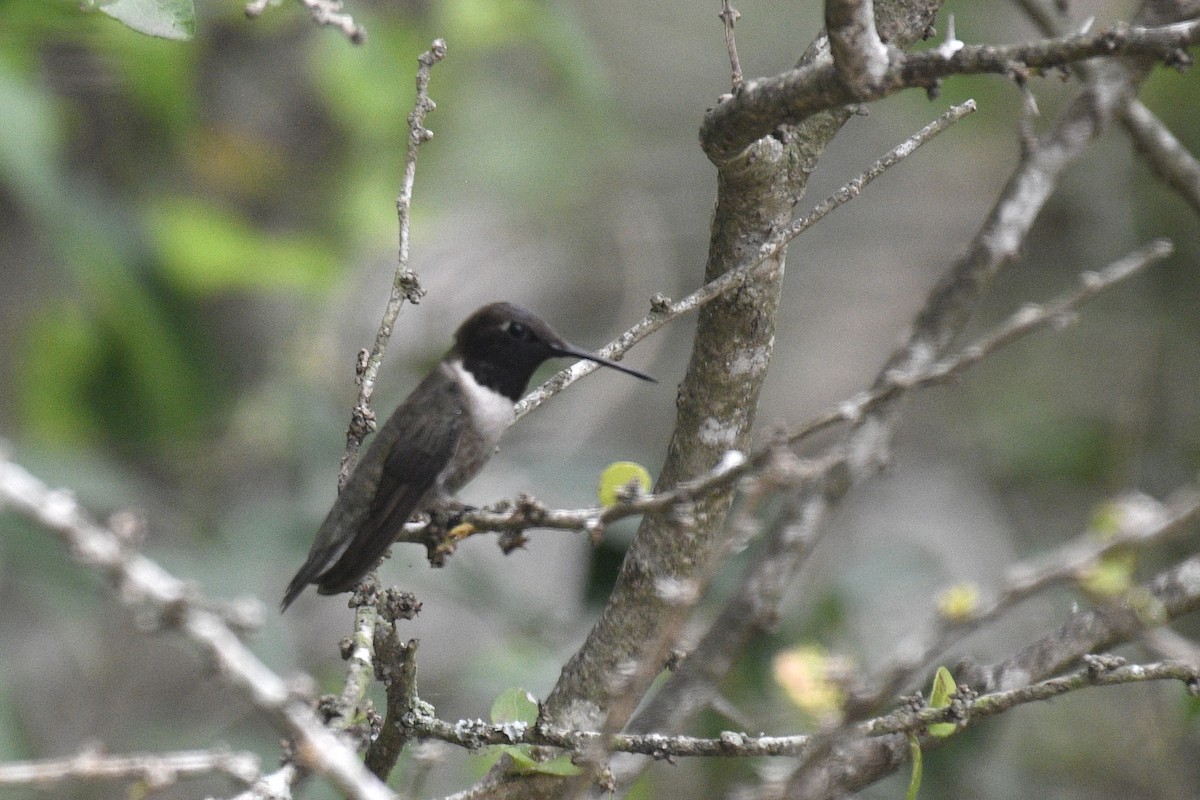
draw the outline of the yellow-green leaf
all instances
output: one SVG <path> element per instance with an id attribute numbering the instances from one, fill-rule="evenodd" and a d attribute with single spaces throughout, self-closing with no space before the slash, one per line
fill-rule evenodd
<path id="1" fill-rule="evenodd" d="M 916 800 L 923 777 L 923 756 L 919 740 L 915 735 L 909 734 L 910 757 L 912 764 L 912 769 L 909 786 L 906 792 L 905 800 Z"/>
<path id="2" fill-rule="evenodd" d="M 601 505 L 606 506 L 616 504 L 619 500 L 619 494 L 632 483 L 636 483 L 638 490 L 643 493 L 648 492 L 652 484 L 649 472 L 641 465 L 635 462 L 619 461 L 608 465 L 601 475 L 598 487 L 598 494 Z"/>
<path id="3" fill-rule="evenodd" d="M 1137 560 L 1135 552 L 1130 549 L 1120 548 L 1110 552 L 1080 571 L 1078 575 L 1079 584 L 1084 591 L 1095 598 L 1111 600 L 1122 597 L 1133 588 Z"/>
<path id="4" fill-rule="evenodd" d="M 971 583 L 960 583 L 949 588 L 940 595 L 937 601 L 937 607 L 940 614 L 950 622 L 959 622 L 968 620 L 978 611 L 980 593 L 978 587 Z"/>
<path id="5" fill-rule="evenodd" d="M 830 676 L 849 671 L 849 666 L 844 659 L 835 658 L 819 645 L 797 647 L 780 653 L 773 660 L 773 674 L 775 679 L 793 703 L 806 712 L 823 721 L 835 721 L 840 718 L 846 690 Z"/>
<path id="6" fill-rule="evenodd" d="M 929 704 L 930 708 L 944 708 L 949 706 L 952 698 L 958 692 L 956 683 L 952 675 L 945 667 L 941 665 L 936 672 L 932 686 Z M 928 728 L 930 735 L 941 738 L 947 737 L 953 734 L 957 728 L 956 722 L 930 724 Z"/>

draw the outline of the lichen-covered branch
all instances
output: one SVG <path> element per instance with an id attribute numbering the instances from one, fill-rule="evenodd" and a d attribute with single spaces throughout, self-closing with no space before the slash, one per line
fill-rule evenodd
<path id="1" fill-rule="evenodd" d="M 1155 579 L 1134 589 L 1129 595 L 1132 601 L 1116 607 L 1078 611 L 1060 628 L 1027 647 L 1018 655 L 996 665 L 968 668 L 959 672 L 958 681 L 974 690 L 995 693 L 978 698 L 983 704 L 967 703 L 968 716 L 1001 712 L 1017 703 L 1049 699 L 1075 689 L 1136 681 L 1148 675 L 1185 681 L 1189 693 L 1197 693 L 1197 665 L 1168 662 L 1153 666 L 1125 665 L 1119 660 L 1094 656 L 1120 643 L 1130 641 L 1148 630 L 1200 609 L 1200 557 L 1192 557 L 1159 574 Z M 892 732 L 892 728 L 871 720 L 825 744 L 821 760 L 795 774 L 782 796 L 800 798 L 840 797 L 882 779 L 908 760 L 906 736 L 863 736 L 862 725 L 874 733 Z M 1054 678 L 1057 673 L 1083 660 L 1084 669 Z M 947 718 L 933 719 L 935 712 L 923 711 L 934 722 Z M 1155 609 L 1152 617 L 1145 614 L 1148 607 Z M 902 721 L 893 723 L 906 731 Z"/>
<path id="2" fill-rule="evenodd" d="M 78 562 L 107 576 L 114 584 L 119 602 L 158 622 L 161 630 L 176 632 L 212 665 L 219 678 L 236 689 L 295 743 L 295 761 L 305 769 L 325 776 L 345 794 L 357 800 L 392 800 L 395 795 L 364 768 L 353 748 L 324 726 L 305 699 L 250 651 L 221 616 L 208 609 L 208 603 L 182 581 L 145 556 L 127 546 L 114 531 L 94 523 L 67 491 L 51 489 L 18 465 L 6 459 L 0 461 L 0 502 L 60 537 Z"/>
<path id="3" fill-rule="evenodd" d="M 992 598 L 965 613 L 952 616 L 939 612 L 923 633 L 912 640 L 897 645 L 893 662 L 882 667 L 848 702 L 850 709 L 860 708 L 868 713 L 887 702 L 935 658 L 956 642 L 985 624 L 998 618 L 1014 606 L 1054 586 L 1079 580 L 1106 555 L 1131 548 L 1142 548 L 1191 529 L 1200 521 L 1200 488 L 1184 487 L 1163 503 L 1142 495 L 1130 495 L 1112 501 L 1104 512 L 1106 524 L 1116 529 L 1103 534 L 1091 530 L 1050 553 L 1007 568 L 1005 583 Z"/>
<path id="4" fill-rule="evenodd" d="M 828 469 L 831 480 L 813 480 L 799 485 L 781 511 L 792 520 L 777 524 L 740 581 L 739 589 L 683 665 L 646 706 L 631 727 L 635 730 L 675 730 L 710 701 L 717 685 L 754 631 L 771 626 L 787 587 L 822 532 L 829 507 L 857 482 L 871 475 L 886 462 L 900 394 L 878 404 L 860 418 L 829 458 L 841 467 Z M 908 343 L 887 360 L 873 387 L 881 390 L 898 375 L 919 374 L 940 359 L 960 331 L 994 275 L 1005 262 L 1017 256 L 1029 230 L 1065 170 L 1106 129 L 1124 100 L 1147 74 L 1144 65 L 1113 66 L 1079 93 L 1052 129 L 1029 146 L 966 254 L 947 270 L 916 317 Z M 644 765 L 628 762 L 620 766 L 620 780 L 631 780 Z"/>
<path id="5" fill-rule="evenodd" d="M 317 25 L 338 28 L 354 45 L 362 44 L 366 39 L 366 30 L 354 20 L 353 16 L 344 12 L 342 0 L 299 0 Z M 271 4 L 271 0 L 250 0 L 245 7 L 246 16 L 253 19 L 262 15 L 266 9 Z"/>
<path id="6" fill-rule="evenodd" d="M 1064 66 L 1097 57 L 1139 56 L 1174 64 L 1187 57 L 1179 54 L 1200 42 L 1200 21 L 1187 21 L 1150 27 L 1118 26 L 1110 30 L 1056 37 L 1037 42 L 1008 45 L 965 45 L 961 48 L 929 50 L 909 55 L 894 47 L 888 47 L 889 65 L 883 73 L 862 70 L 873 77 L 870 82 L 848 83 L 833 59 L 821 59 L 774 76 L 748 80 L 736 94 L 708 111 L 701 129 L 701 142 L 713 163 L 722 164 L 781 125 L 797 124 L 815 113 L 858 102 L 880 99 L 905 89 L 936 87 L 941 80 L 954 75 L 994 74 L 1024 78 L 1025 72 Z"/>
<path id="7" fill-rule="evenodd" d="M 218 749 L 152 753 L 108 754 L 99 749 L 90 748 L 72 756 L 31 761 L 0 763 L 0 787 L 35 786 L 43 790 L 60 783 L 75 781 L 113 780 L 140 781 L 150 792 L 161 791 L 184 779 L 222 773 L 241 783 L 252 783 L 259 778 L 260 760 L 256 754 Z"/>

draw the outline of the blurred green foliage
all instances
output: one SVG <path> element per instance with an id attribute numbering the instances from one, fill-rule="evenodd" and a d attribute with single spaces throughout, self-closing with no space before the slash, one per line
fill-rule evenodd
<path id="1" fill-rule="evenodd" d="M 330 29 L 314 34 L 297 9 L 276 9 L 251 25 L 233 4 L 203 8 L 200 38 L 187 45 L 142 36 L 64 0 L 11 0 L 0 7 L 0 176 L 2 189 L 37 233 L 36 251 L 52 281 L 64 288 L 19 311 L 14 387 L 22 434 L 46 442 L 113 445 L 145 452 L 167 443 L 176 448 L 220 425 L 233 389 L 213 337 L 212 303 L 242 292 L 279 294 L 302 304 L 322 301 L 353 254 L 394 236 L 393 198 L 402 162 L 406 111 L 411 105 L 413 64 L 435 31 L 455 42 L 455 57 L 438 73 L 438 96 L 459 113 L 486 114 L 496 88 L 478 80 L 476 62 L 509 52 L 574 102 L 566 111 L 540 102 L 534 93 L 508 92 L 503 102 L 521 104 L 521 114 L 496 114 L 497 125 L 521 124 L 464 165 L 473 180 L 500 173 L 503 185 L 528 185 L 585 155 L 602 159 L 593 129 L 567 118 L 585 112 L 597 124 L 605 112 L 603 81 L 575 19 L 543 2 L 460 2 L 402 5 L 386 16 L 355 9 L 370 34 L 370 46 L 354 47 Z M 287 63 L 250 76 L 228 54 L 237 42 L 265 51 L 286 47 Z M 257 81 L 268 91 L 259 110 L 252 100 Z"/>

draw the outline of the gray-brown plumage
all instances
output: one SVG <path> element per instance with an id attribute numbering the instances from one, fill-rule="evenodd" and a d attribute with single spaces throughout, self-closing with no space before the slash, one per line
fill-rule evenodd
<path id="1" fill-rule="evenodd" d="M 306 561 L 289 584 L 282 603 L 284 611 L 309 584 L 316 584 L 319 594 L 333 594 L 352 590 L 383 556 L 405 524 L 415 514 L 450 505 L 454 494 L 474 477 L 491 456 L 503 432 L 513 420 L 513 409 L 538 366 L 549 358 L 571 356 L 591 360 L 646 380 L 651 377 L 590 353 L 564 341 L 533 313 L 510 303 L 492 303 L 477 310 L 456 331 L 453 347 L 381 426 L 323 522 Z"/>

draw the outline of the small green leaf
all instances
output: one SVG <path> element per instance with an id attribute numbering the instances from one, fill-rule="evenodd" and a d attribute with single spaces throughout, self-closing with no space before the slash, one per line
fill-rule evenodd
<path id="1" fill-rule="evenodd" d="M 930 708 L 944 708 L 950 706 L 951 698 L 958 692 L 955 680 L 949 671 L 942 666 L 936 671 L 932 686 L 929 704 Z M 930 724 L 928 728 L 930 735 L 941 738 L 947 737 L 953 734 L 957 728 L 957 724 L 952 722 Z"/>
<path id="2" fill-rule="evenodd" d="M 1113 539 L 1120 532 L 1124 516 L 1124 512 L 1120 503 L 1111 501 L 1099 504 L 1094 510 L 1089 525 L 1090 531 L 1105 541 Z"/>
<path id="3" fill-rule="evenodd" d="M 616 504 L 619 500 L 620 493 L 635 481 L 639 490 L 644 493 L 649 491 L 652 484 L 649 472 L 641 465 L 635 462 L 619 461 L 608 465 L 601 475 L 598 488 L 598 494 L 601 505 L 607 506 Z"/>
<path id="4" fill-rule="evenodd" d="M 513 771 L 524 774 L 534 772 L 538 766 L 538 762 L 530 756 L 529 745 L 498 745 L 497 749 L 501 752 L 509 756 L 513 763 Z"/>
<path id="5" fill-rule="evenodd" d="M 1104 600 L 1113 600 L 1128 594 L 1134 586 L 1137 557 L 1133 549 L 1119 548 L 1108 552 L 1098 560 L 1079 571 L 1078 580 L 1082 589 L 1094 598 Z"/>
<path id="6" fill-rule="evenodd" d="M 536 767 L 533 771 L 540 774 L 556 775 L 567 777 L 578 775 L 582 773 L 582 769 L 571 761 L 570 757 L 566 755 L 561 755 L 544 762 L 538 762 Z"/>
<path id="7" fill-rule="evenodd" d="M 545 761 L 537 761 L 530 756 L 530 745 L 498 745 L 498 749 L 510 757 L 512 761 L 512 771 L 519 774 L 544 774 L 568 777 L 581 774 L 582 770 L 570 760 L 569 756 L 564 755 Z"/>
<path id="8" fill-rule="evenodd" d="M 496 698 L 491 707 L 490 716 L 493 723 L 498 724 L 521 722 L 531 725 L 537 721 L 539 711 L 536 699 L 524 689 L 514 687 L 507 689 Z"/>
<path id="9" fill-rule="evenodd" d="M 948 706 L 952 697 L 957 691 L 956 681 L 946 667 L 942 666 L 936 671 L 931 690 L 930 706 L 934 708 L 943 708 Z"/>
<path id="10" fill-rule="evenodd" d="M 176 40 L 190 40 L 195 34 L 195 11 L 193 0 L 111 0 L 97 4 L 100 10 L 134 30 L 153 37 Z"/>
<path id="11" fill-rule="evenodd" d="M 909 734 L 910 757 L 912 764 L 912 769 L 909 786 L 906 792 L 905 800 L 916 800 L 923 777 L 923 756 L 919 740 L 915 735 Z"/>

